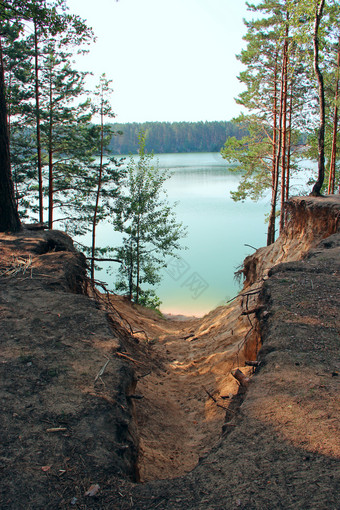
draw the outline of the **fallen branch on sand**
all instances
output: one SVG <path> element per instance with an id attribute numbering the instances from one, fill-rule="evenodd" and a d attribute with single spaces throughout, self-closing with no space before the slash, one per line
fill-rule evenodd
<path id="1" fill-rule="evenodd" d="M 100 378 L 101 380 L 101 377 L 104 373 L 107 366 L 109 364 L 110 360 L 108 357 L 107 360 L 96 376 L 94 382 L 95 382 Z"/>
<path id="2" fill-rule="evenodd" d="M 202 386 L 205 391 L 209 397 L 210 398 L 214 401 L 217 406 L 227 411 L 231 411 L 230 410 L 229 408 L 222 405 L 218 403 L 216 398 L 203 386 Z"/>
<path id="3" fill-rule="evenodd" d="M 120 357 L 122 357 L 134 363 L 139 364 L 143 364 L 143 362 L 138 361 L 122 353 L 118 352 L 115 353 L 115 354 Z"/>

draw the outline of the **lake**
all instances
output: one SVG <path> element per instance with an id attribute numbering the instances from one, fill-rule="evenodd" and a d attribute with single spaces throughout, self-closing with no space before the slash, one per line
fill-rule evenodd
<path id="1" fill-rule="evenodd" d="M 230 196 L 230 191 L 236 191 L 240 176 L 230 171 L 230 166 L 222 158 L 219 153 L 189 153 L 187 154 L 165 154 L 155 155 L 159 162 L 159 168 L 169 168 L 173 173 L 166 186 L 170 203 L 178 202 L 176 210 L 178 220 L 188 227 L 188 235 L 182 242 L 188 248 L 179 252 L 180 259 L 168 259 L 168 268 L 163 271 L 162 281 L 156 291 L 162 302 L 161 311 L 165 313 L 192 315 L 199 316 L 224 303 L 238 293 L 240 286 L 234 279 L 234 273 L 240 266 L 245 256 L 254 252 L 247 244 L 257 248 L 266 245 L 266 232 L 265 215 L 269 210 L 269 197 L 256 203 L 248 200 L 243 203 L 233 201 Z M 98 225 L 97 246 L 116 245 L 119 241 L 119 234 L 115 233 L 110 225 Z M 114 275 L 108 275 L 104 269 L 96 272 L 96 278 L 108 283 L 110 289 L 114 289 Z M 117 271 L 120 267 L 110 265 Z"/>

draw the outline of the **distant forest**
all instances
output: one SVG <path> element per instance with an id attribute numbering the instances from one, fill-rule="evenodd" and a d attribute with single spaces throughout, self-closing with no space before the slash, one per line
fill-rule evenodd
<path id="1" fill-rule="evenodd" d="M 146 150 L 158 153 L 212 152 L 219 152 L 226 142 L 227 138 L 235 136 L 237 139 L 241 139 L 246 133 L 240 126 L 226 121 L 215 121 L 211 122 L 149 122 L 141 123 L 111 124 L 116 133 L 122 133 L 114 136 L 109 144 L 108 149 L 116 154 L 121 154 L 136 153 L 138 150 L 138 135 L 141 130 L 146 132 Z"/>

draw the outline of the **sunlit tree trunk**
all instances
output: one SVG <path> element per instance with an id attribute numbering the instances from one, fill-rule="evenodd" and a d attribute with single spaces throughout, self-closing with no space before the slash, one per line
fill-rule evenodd
<path id="1" fill-rule="evenodd" d="M 273 138 L 272 145 L 273 149 L 272 156 L 272 187 L 271 210 L 268 223 L 267 242 L 267 246 L 273 243 L 275 239 L 275 224 L 276 210 L 277 194 L 278 180 L 276 172 L 276 163 L 277 141 L 277 88 L 278 60 L 278 53 L 276 53 L 275 58 L 274 79 L 273 102 Z"/>
<path id="2" fill-rule="evenodd" d="M 338 43 L 337 66 L 336 71 L 335 96 L 335 102 L 333 122 L 333 130 L 332 145 L 330 163 L 329 177 L 328 190 L 328 194 L 334 194 L 335 188 L 335 174 L 337 142 L 338 116 L 339 85 L 340 59 L 340 36 Z"/>
<path id="3" fill-rule="evenodd" d="M 132 239 L 130 242 L 130 252 L 129 271 L 129 300 L 132 301 L 133 299 L 133 281 L 134 263 L 133 250 L 132 243 Z"/>
<path id="4" fill-rule="evenodd" d="M 289 116 L 288 123 L 288 127 L 287 150 L 287 155 L 286 176 L 285 197 L 285 201 L 289 200 L 290 184 L 290 173 L 291 151 L 291 144 L 292 126 L 292 122 L 293 100 L 293 80 L 291 82 L 290 95 Z"/>
<path id="5" fill-rule="evenodd" d="M 268 235 L 267 241 L 267 245 L 272 244 L 275 240 L 275 213 L 278 191 L 279 175 L 280 163 L 281 159 L 282 141 L 282 121 L 283 115 L 284 93 L 284 65 L 282 65 L 281 77 L 280 82 L 280 101 L 279 105 L 278 128 L 277 148 L 276 152 L 273 169 L 274 173 L 274 181 L 272 193 L 272 204 L 270 217 L 269 221 L 274 225 L 270 233 L 270 238 Z"/>
<path id="6" fill-rule="evenodd" d="M 283 230 L 285 222 L 285 208 L 284 206 L 286 194 L 286 175 L 287 170 L 286 165 L 286 155 L 287 133 L 287 99 L 288 77 L 287 68 L 288 70 L 288 24 L 286 30 L 286 35 L 284 44 L 283 61 L 283 77 L 282 112 L 282 144 L 281 153 L 282 151 L 281 160 L 281 199 L 280 222 L 280 233 Z"/>

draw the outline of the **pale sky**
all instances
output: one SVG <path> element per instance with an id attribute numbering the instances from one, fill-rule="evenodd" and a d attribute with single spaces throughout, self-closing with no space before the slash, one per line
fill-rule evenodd
<path id="1" fill-rule="evenodd" d="M 70 12 L 82 16 L 92 27 L 97 37 L 97 42 L 91 46 L 91 51 L 78 62 L 78 69 L 94 72 L 96 84 L 102 72 L 113 81 L 112 105 L 118 122 L 171 121 L 200 121 L 229 120 L 240 112 L 240 107 L 233 101 L 241 89 L 237 77 L 242 67 L 235 57 L 245 44 L 242 38 L 246 31 L 242 18 L 252 18 L 243 0 L 118 0 L 67 0 Z"/>

